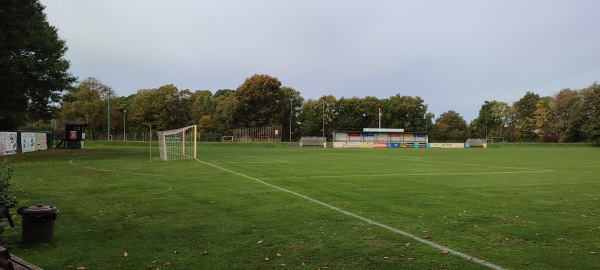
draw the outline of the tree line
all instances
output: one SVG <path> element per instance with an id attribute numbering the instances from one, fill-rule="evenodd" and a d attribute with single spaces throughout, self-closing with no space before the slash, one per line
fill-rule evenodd
<path id="1" fill-rule="evenodd" d="M 331 95 L 325 95 L 317 99 L 304 99 L 297 90 L 285 86 L 275 77 L 257 74 L 248 78 L 236 90 L 224 89 L 216 91 L 179 89 L 171 84 L 151 89 L 143 89 L 132 95 L 125 97 L 117 96 L 113 90 L 95 78 L 86 78 L 73 88 L 65 95 L 60 108 L 60 115 L 63 119 L 87 121 L 90 134 L 108 131 L 108 105 L 110 97 L 111 130 L 123 130 L 125 123 L 129 132 L 146 132 L 150 125 L 159 130 L 172 129 L 194 124 L 198 124 L 200 132 L 207 133 L 215 132 L 227 135 L 234 129 L 281 125 L 289 128 L 282 128 L 282 137 L 297 140 L 302 136 L 326 136 L 331 138 L 333 131 L 359 131 L 366 127 L 403 128 L 407 132 L 427 132 L 433 142 L 459 142 L 471 138 L 488 138 L 513 142 L 543 141 L 548 142 L 597 142 L 600 138 L 600 87 L 596 82 L 584 89 L 578 90 L 564 89 L 552 96 L 542 97 L 530 91 L 513 104 L 496 100 L 484 101 L 480 108 L 478 117 L 469 123 L 457 112 L 451 110 L 436 117 L 428 111 L 428 106 L 422 98 L 397 94 L 384 99 L 369 96 L 365 97 L 337 98 Z"/>
<path id="2" fill-rule="evenodd" d="M 304 99 L 297 90 L 283 85 L 277 78 L 258 74 L 248 78 L 236 89 L 221 89 L 216 91 L 179 89 L 171 84 L 151 89 L 143 89 L 127 97 L 118 96 L 111 87 L 94 78 L 79 80 L 68 72 L 71 63 L 63 57 L 67 49 L 66 42 L 60 39 L 56 28 L 48 23 L 39 0 L 0 0 L 0 103 L 0 130 L 30 129 L 48 122 L 52 119 L 79 120 L 88 122 L 87 132 L 90 137 L 113 130 L 125 130 L 145 133 L 151 124 L 157 131 L 197 124 L 202 132 L 220 133 L 226 136 L 233 128 L 247 128 L 274 125 L 283 125 L 282 137 L 297 140 L 301 136 L 331 136 L 333 131 L 354 131 L 369 127 L 403 128 L 408 132 L 428 132 L 432 141 L 463 141 L 468 138 L 502 138 L 507 141 L 600 142 L 600 86 L 595 82 L 587 88 L 576 90 L 564 89 L 552 96 L 543 97 L 530 91 L 514 103 L 492 100 L 483 102 L 477 118 L 469 123 L 456 111 L 449 111 L 436 116 L 429 112 L 424 100 L 419 97 L 396 95 L 381 99 L 374 97 L 336 97 L 328 94 L 316 99 Z"/>

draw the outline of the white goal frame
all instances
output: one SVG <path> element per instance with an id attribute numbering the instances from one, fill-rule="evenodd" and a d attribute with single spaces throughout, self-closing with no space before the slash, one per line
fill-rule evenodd
<path id="1" fill-rule="evenodd" d="M 197 159 L 197 125 L 190 126 L 177 129 L 161 131 L 157 131 L 159 145 L 160 155 L 163 160 Z"/>

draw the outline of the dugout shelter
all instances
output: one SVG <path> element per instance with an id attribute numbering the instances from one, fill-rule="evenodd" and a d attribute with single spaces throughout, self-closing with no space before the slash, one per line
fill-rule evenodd
<path id="1" fill-rule="evenodd" d="M 85 132 L 84 132 L 87 122 L 72 121 L 68 121 L 64 123 L 65 125 L 65 134 L 64 141 L 66 148 L 71 149 L 81 149 L 83 145 L 83 140 L 85 140 Z"/>
<path id="2" fill-rule="evenodd" d="M 361 131 L 333 131 L 333 146 L 337 148 L 426 148 L 429 146 L 428 141 L 428 133 L 424 132 L 404 132 L 404 129 L 392 129 L 366 128 Z"/>

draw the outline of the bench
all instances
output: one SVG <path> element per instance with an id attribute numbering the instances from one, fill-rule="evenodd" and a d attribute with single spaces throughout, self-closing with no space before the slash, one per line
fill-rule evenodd
<path id="1" fill-rule="evenodd" d="M 8 250 L 3 247 L 0 247 L 0 270 L 43 270 L 43 269 L 31 264 L 20 258 L 16 256 L 10 254 Z"/>

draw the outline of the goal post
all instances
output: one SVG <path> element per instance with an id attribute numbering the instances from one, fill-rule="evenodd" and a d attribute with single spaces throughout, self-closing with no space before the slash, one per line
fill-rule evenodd
<path id="1" fill-rule="evenodd" d="M 195 125 L 176 129 L 161 131 L 157 131 L 160 155 L 163 160 L 197 159 L 197 126 Z"/>

